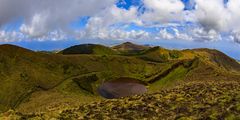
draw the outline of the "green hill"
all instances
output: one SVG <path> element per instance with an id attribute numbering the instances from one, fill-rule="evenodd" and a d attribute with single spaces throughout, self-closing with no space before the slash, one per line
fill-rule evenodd
<path id="1" fill-rule="evenodd" d="M 198 53 L 202 56 L 203 59 L 206 59 L 211 62 L 215 64 L 220 67 L 229 71 L 240 71 L 240 65 L 235 59 L 231 58 L 225 54 L 221 52 L 216 50 L 202 49 L 195 49 L 194 51 Z"/>
<path id="2" fill-rule="evenodd" d="M 137 80 L 148 88 L 147 94 L 153 94 L 158 91 L 165 89 L 173 88 L 177 85 L 185 84 L 189 82 L 227 81 L 238 81 L 240 78 L 240 65 L 236 61 L 219 51 L 207 49 L 181 50 L 169 50 L 159 47 L 148 48 L 137 52 L 137 54 L 127 56 L 124 54 L 120 54 L 110 48 L 99 45 L 80 45 L 71 47 L 64 50 L 59 54 L 40 52 L 36 52 L 12 45 L 0 45 L 0 111 L 3 112 L 9 109 L 13 109 L 22 113 L 33 113 L 55 111 L 66 109 L 70 109 L 91 102 L 105 100 L 98 92 L 98 88 L 105 83 L 120 78 L 129 78 Z"/>
<path id="3" fill-rule="evenodd" d="M 127 42 L 123 43 L 119 45 L 113 46 L 112 49 L 126 55 L 137 54 L 142 51 L 146 50 L 150 48 L 149 46 L 140 45 L 134 44 L 130 42 Z"/>
<path id="4" fill-rule="evenodd" d="M 59 52 L 65 55 L 70 54 L 91 54 L 106 55 L 111 55 L 116 54 L 116 52 L 112 50 L 112 49 L 102 45 L 92 44 L 81 44 L 83 45 L 79 45 L 73 46 L 63 50 L 64 51 Z"/>
<path id="5" fill-rule="evenodd" d="M 165 62 L 169 60 L 173 60 L 180 59 L 183 57 L 185 57 L 184 59 L 187 59 L 184 55 L 188 55 L 184 53 L 185 52 L 174 50 L 168 50 L 164 48 L 162 48 L 158 46 L 156 47 L 155 47 L 148 49 L 144 51 L 139 54 L 140 55 L 139 57 L 145 60 L 157 62 Z"/>
<path id="6" fill-rule="evenodd" d="M 44 103 L 41 97 L 45 98 L 44 96 L 52 93 L 60 96 L 53 96 L 56 97 L 61 97 L 65 95 L 71 98 L 68 93 L 74 94 L 74 99 L 82 98 L 87 99 L 86 94 L 95 97 L 99 97 L 99 95 L 95 95 L 97 91 L 87 91 L 78 86 L 80 84 L 72 79 L 76 78 L 80 78 L 83 76 L 90 74 L 97 74 L 98 80 L 94 82 L 94 85 L 91 85 L 93 90 L 96 90 L 98 84 L 102 81 L 108 80 L 117 77 L 124 76 L 135 77 L 143 80 L 145 74 L 151 73 L 157 69 L 157 64 L 151 64 L 133 57 L 118 56 L 86 55 L 82 55 L 66 56 L 59 54 L 47 54 L 35 52 L 29 50 L 14 46 L 6 45 L 2 45 L 0 48 L 1 51 L 0 56 L 1 61 L 0 66 L 1 67 L 0 72 L 1 76 L 0 77 L 1 82 L 0 87 L 0 97 L 1 101 L 0 106 L 0 110 L 6 110 L 10 108 L 16 108 L 22 104 L 22 103 L 26 103 L 23 108 L 28 108 L 27 106 L 32 107 L 34 109 Z M 46 101 L 51 104 L 51 102 L 56 103 L 56 101 L 50 97 Z M 82 102 L 82 100 L 80 99 L 76 101 Z M 39 101 L 43 102 L 36 105 L 38 102 Z M 60 105 L 62 101 L 58 101 Z M 84 85 L 84 80 L 83 83 L 79 83 Z M 76 91 L 80 89 L 82 91 Z"/>

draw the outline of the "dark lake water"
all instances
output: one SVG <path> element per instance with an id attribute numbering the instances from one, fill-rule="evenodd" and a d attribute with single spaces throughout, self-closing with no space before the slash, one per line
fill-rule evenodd
<path id="1" fill-rule="evenodd" d="M 99 94 L 104 97 L 110 99 L 124 97 L 135 95 L 142 94 L 148 91 L 144 84 L 139 81 L 139 80 L 131 78 L 120 78 L 115 80 L 103 83 L 98 89 Z"/>

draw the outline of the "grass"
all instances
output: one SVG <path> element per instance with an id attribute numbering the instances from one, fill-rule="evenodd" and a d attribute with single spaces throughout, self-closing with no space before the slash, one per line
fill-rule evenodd
<path id="1" fill-rule="evenodd" d="M 0 111 L 5 111 L 10 108 L 14 109 L 18 107 L 24 101 L 30 97 L 32 93 L 38 93 L 39 90 L 45 90 L 44 94 L 48 94 L 48 91 L 56 87 L 57 87 L 67 79 L 77 76 L 84 75 L 90 73 L 97 72 L 101 72 L 101 79 L 108 80 L 112 77 L 109 76 L 131 76 L 137 78 L 144 78 L 144 72 L 146 68 L 153 68 L 152 71 L 154 71 L 155 65 L 149 64 L 145 61 L 137 59 L 133 57 L 117 56 L 89 55 L 68 55 L 70 56 L 52 54 L 34 53 L 28 51 L 24 51 L 27 53 L 24 53 L 15 52 L 15 54 L 6 55 L 2 55 L 0 58 L 3 62 L 1 63 L 4 69 L 0 69 L 2 76 L 0 76 L 1 80 L 0 89 L 0 98 L 1 100 Z M 99 80 L 93 83 L 93 89 L 88 92 L 95 92 L 97 85 L 101 83 Z M 87 82 L 86 85 L 92 84 Z M 107 73 L 103 71 L 110 71 Z M 21 53 L 21 56 L 17 56 Z"/>
<path id="2" fill-rule="evenodd" d="M 94 118 L 93 119 L 109 118 L 114 119 L 114 118 L 118 119 L 122 118 L 123 119 L 156 119 L 160 118 L 165 119 L 213 119 L 225 118 L 228 119 L 230 118 L 239 119 L 240 112 L 236 108 L 240 101 L 238 97 L 240 90 L 239 82 L 211 82 L 205 83 L 199 82 L 201 83 L 191 83 L 183 85 L 178 86 L 168 90 L 164 90 L 156 93 L 151 94 L 147 94 L 140 96 L 136 96 L 127 98 L 123 98 L 119 100 L 110 100 L 91 104 L 78 107 L 78 109 L 72 110 L 64 111 L 59 115 L 63 117 L 76 118 L 73 116 L 78 116 L 78 113 L 85 113 L 80 117 L 88 119 Z"/>
<path id="3" fill-rule="evenodd" d="M 55 88 L 47 91 L 41 90 L 38 91 L 33 93 L 29 98 L 24 101 L 18 106 L 16 110 L 21 111 L 25 113 L 29 113 L 36 112 L 34 113 L 44 112 L 48 111 L 46 112 L 56 111 L 64 109 L 68 109 L 75 106 L 75 107 L 81 105 L 81 104 L 85 104 L 90 102 L 102 100 L 102 98 L 98 96 L 94 95 L 87 91 L 80 88 L 77 83 L 70 79 L 68 79 L 61 84 Z"/>
<path id="4" fill-rule="evenodd" d="M 179 66 L 179 67 L 175 69 L 169 74 L 165 77 L 155 82 L 149 86 L 150 90 L 150 91 L 155 92 L 157 90 L 159 90 L 163 88 L 164 87 L 169 87 L 177 83 L 178 81 L 183 80 L 184 80 L 184 78 L 186 75 L 188 71 L 188 69 L 183 66 Z"/>
<path id="5" fill-rule="evenodd" d="M 65 55 L 74 54 L 90 54 L 105 55 L 111 55 L 116 54 L 118 53 L 110 48 L 106 47 L 102 45 L 92 44 L 81 44 L 83 45 L 79 45 L 73 46 L 64 50 L 59 52 L 60 53 Z"/>
<path id="6" fill-rule="evenodd" d="M 15 117 L 21 119 L 34 119 L 38 118 L 47 119 L 47 118 L 68 119 L 154 119 L 177 119 L 181 120 L 194 119 L 228 119 L 226 120 L 239 119 L 240 117 L 239 105 L 240 103 L 240 83 L 237 81 L 210 81 L 206 82 L 192 82 L 179 85 L 172 88 L 149 94 L 139 95 L 118 99 L 108 100 L 104 100 L 99 102 L 95 102 L 79 106 L 74 108 L 62 110 L 54 113 L 28 114 L 23 114 L 19 112 L 10 111 L 2 114 L 2 118 L 6 118 L 6 119 Z"/>
<path id="7" fill-rule="evenodd" d="M 160 90 L 165 87 L 174 87 L 176 84 L 195 81 L 222 80 L 240 80 L 238 66 L 235 66 L 235 61 L 221 53 L 209 50 L 182 50 L 184 51 L 169 50 L 159 47 L 151 48 L 137 54 L 126 56 L 118 54 L 112 54 L 112 49 L 104 46 L 89 48 L 92 53 L 86 54 L 73 54 L 69 55 L 55 54 L 48 54 L 40 52 L 35 52 L 15 46 L 9 45 L 4 45 L 0 47 L 0 112 L 6 111 L 9 109 L 13 109 L 28 113 L 32 111 L 37 112 L 35 113 L 50 111 L 58 109 L 67 109 L 94 101 L 103 100 L 96 91 L 99 85 L 106 81 L 113 80 L 120 77 L 127 77 L 139 79 L 149 84 L 149 88 L 150 92 L 155 92 Z M 163 73 L 165 73 L 161 78 L 152 83 L 148 81 Z M 181 63 L 172 69 L 168 69 L 176 63 Z M 90 77 L 93 75 L 97 75 L 94 77 Z M 181 97 L 177 100 L 181 101 Z M 200 104 L 196 107 L 201 107 Z"/>
<path id="8" fill-rule="evenodd" d="M 119 45 L 113 46 L 112 49 L 118 52 L 118 53 L 122 55 L 129 56 L 137 55 L 141 52 L 150 48 L 151 47 L 141 45 L 137 45 L 130 42 L 127 42 L 123 43 Z"/>

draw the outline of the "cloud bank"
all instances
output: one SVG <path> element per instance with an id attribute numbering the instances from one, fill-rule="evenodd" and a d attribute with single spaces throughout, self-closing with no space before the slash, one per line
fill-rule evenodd
<path id="1" fill-rule="evenodd" d="M 27 0 L 0 0 L 0 25 L 3 25 L 14 20 L 19 19 L 24 19 L 23 23 L 20 28 L 20 31 L 24 33 L 33 37 L 39 37 L 44 35 L 45 34 L 54 30 L 61 29 L 67 29 L 66 27 L 72 22 L 76 20 L 80 17 L 87 16 L 93 16 L 105 8 L 110 6 L 114 4 L 116 2 L 113 0 L 100 0 L 102 1 L 96 0 L 60 0 L 43 0 L 39 1 Z"/>
<path id="2" fill-rule="evenodd" d="M 0 38 L 2 42 L 29 40 L 52 40 L 75 39 L 89 39 L 124 40 L 147 40 L 151 39 L 158 40 L 173 40 L 200 41 L 214 41 L 226 39 L 226 37 L 240 44 L 240 24 L 237 23 L 240 21 L 240 0 L 228 0 L 228 2 L 221 0 L 189 0 L 186 2 L 179 0 L 141 0 L 140 5 L 133 5 L 129 8 L 122 8 L 117 6 L 118 0 L 60 0 L 43 0 L 39 1 L 27 0 L 0 0 Z M 88 16 L 89 18 L 83 29 L 73 29 L 70 27 L 70 23 L 78 21 L 80 18 Z M 7 25 L 20 20 L 21 22 L 19 28 L 9 31 L 5 29 Z M 120 0 L 120 4 L 127 4 L 124 0 Z M 142 29 L 137 29 L 132 25 L 140 27 Z M 152 31 L 147 30 L 152 28 Z"/>

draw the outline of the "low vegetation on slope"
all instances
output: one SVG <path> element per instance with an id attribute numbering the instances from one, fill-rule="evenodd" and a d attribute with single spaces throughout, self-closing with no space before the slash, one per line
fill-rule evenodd
<path id="1" fill-rule="evenodd" d="M 226 81 L 233 80 L 240 80 L 240 66 L 236 61 L 219 51 L 207 49 L 185 50 L 180 51 L 176 50 L 169 50 L 159 47 L 145 49 L 133 54 L 131 52 L 126 54 L 108 47 L 97 45 L 86 45 L 86 44 L 64 49 L 67 50 L 74 50 L 74 55 L 71 53 L 64 54 L 63 51 L 59 54 L 52 54 L 40 52 L 36 52 L 12 45 L 0 45 L 0 112 L 6 111 L 9 109 L 13 109 L 23 112 L 21 113 L 38 112 L 45 112 L 53 110 L 60 109 L 76 106 L 94 101 L 98 101 L 104 99 L 99 94 L 97 90 L 102 84 L 115 79 L 123 77 L 141 80 L 148 89 L 148 93 L 153 93 L 160 90 L 173 87 L 179 84 L 183 84 L 189 82 L 197 82 L 213 80 L 217 81 L 222 80 Z"/>
<path id="2" fill-rule="evenodd" d="M 129 55 L 133 54 L 137 54 L 142 51 L 146 50 L 150 48 L 149 46 L 140 45 L 134 44 L 130 42 L 126 42 L 124 43 L 123 43 L 119 45 L 113 46 L 112 49 L 119 52 L 123 54 Z"/>
<path id="3" fill-rule="evenodd" d="M 10 111 L 2 114 L 2 118 L 30 119 L 38 119 L 42 118 L 46 119 L 55 118 L 64 120 L 75 119 L 99 119 L 97 120 L 106 119 L 159 119 L 177 119 L 181 120 L 196 119 L 225 119 L 229 120 L 240 119 L 240 83 L 236 81 L 209 81 L 207 82 L 196 82 L 186 83 L 175 87 L 171 89 L 161 90 L 161 91 L 150 94 L 139 95 L 120 99 L 106 100 L 85 105 L 82 105 L 78 107 L 61 111 L 54 114 L 46 113 L 24 114 L 17 112 Z"/>
<path id="4" fill-rule="evenodd" d="M 90 55 L 75 55 L 47 54 L 35 52 L 15 46 L 9 45 L 2 45 L 0 48 L 0 75 L 0 100 L 1 98 L 0 107 L 0 111 L 4 111 L 10 108 L 18 108 L 20 104 L 26 103 L 23 108 L 33 108 L 33 109 L 44 106 L 40 104 L 48 105 L 50 102 L 54 102 L 54 100 L 50 101 L 46 104 L 41 100 L 44 98 L 44 94 L 54 93 L 56 98 L 61 98 L 67 93 L 72 93 L 70 92 L 65 92 L 70 89 L 80 90 L 78 89 L 85 90 L 89 94 L 95 93 L 94 96 L 99 96 L 95 94 L 97 85 L 98 85 L 105 81 L 116 77 L 127 76 L 140 79 L 143 79 L 146 74 L 150 74 L 158 69 L 158 63 L 151 63 L 131 57 L 120 56 Z M 85 84 L 85 81 L 80 81 L 80 83 L 74 79 L 90 74 L 96 74 L 98 75 L 99 79 L 92 84 L 91 89 L 95 91 L 89 91 L 85 89 L 82 89 L 81 84 Z M 66 83 L 70 83 L 67 89 L 57 89 L 61 86 L 65 86 Z M 86 96 L 80 92 L 76 92 L 79 93 L 75 96 Z M 35 108 L 28 106 L 30 105 L 35 106 Z M 43 103 L 35 104 L 40 101 Z M 86 84 L 90 83 L 87 80 Z M 83 101 L 80 98 L 79 101 Z"/>
<path id="5" fill-rule="evenodd" d="M 157 46 L 158 47 L 154 47 L 141 52 L 138 57 L 144 60 L 146 60 L 156 62 L 166 62 L 170 60 L 177 60 L 190 59 L 194 59 L 192 58 L 196 57 L 194 53 L 192 52 L 194 51 L 190 51 L 184 50 L 185 51 L 174 50 L 170 50 Z"/>
<path id="6" fill-rule="evenodd" d="M 83 45 L 79 45 L 73 46 L 63 50 L 64 51 L 61 51 L 59 52 L 65 55 L 74 54 L 90 54 L 105 55 L 112 55 L 118 53 L 116 52 L 110 48 L 106 47 L 102 45 L 92 44 L 81 44 Z"/>
<path id="7" fill-rule="evenodd" d="M 237 61 L 232 58 L 231 58 L 225 54 L 221 52 L 216 50 L 204 49 L 196 49 L 192 51 L 196 52 L 199 56 L 200 55 L 202 59 L 209 62 L 210 63 L 216 64 L 214 65 L 217 67 L 219 67 L 228 71 L 235 72 L 239 72 L 240 70 L 240 65 Z"/>

